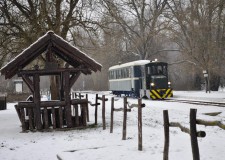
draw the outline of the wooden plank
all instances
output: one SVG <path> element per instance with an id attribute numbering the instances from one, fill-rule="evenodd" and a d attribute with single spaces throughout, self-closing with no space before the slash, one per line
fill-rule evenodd
<path id="1" fill-rule="evenodd" d="M 23 132 L 27 130 L 26 128 L 25 119 L 25 112 L 24 108 L 20 108 L 20 112 L 22 125 L 22 130 Z"/>
<path id="2" fill-rule="evenodd" d="M 79 114 L 78 105 L 76 105 L 78 104 L 74 105 L 75 111 L 75 127 L 78 127 L 79 125 Z"/>
<path id="3" fill-rule="evenodd" d="M 63 114 L 62 107 L 60 106 L 58 111 L 59 113 L 59 128 L 63 128 Z"/>
<path id="4" fill-rule="evenodd" d="M 49 127 L 48 115 L 48 111 L 47 108 L 44 108 L 44 125 L 45 129 L 48 129 Z"/>
<path id="5" fill-rule="evenodd" d="M 55 109 L 56 108 L 52 107 L 52 123 L 53 129 L 56 129 L 56 118 Z"/>

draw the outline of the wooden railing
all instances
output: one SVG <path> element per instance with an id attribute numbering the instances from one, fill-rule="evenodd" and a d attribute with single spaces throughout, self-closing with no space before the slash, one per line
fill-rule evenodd
<path id="1" fill-rule="evenodd" d="M 34 103 L 32 102 L 26 101 L 24 102 L 19 102 L 18 105 L 15 105 L 16 110 L 22 125 L 22 131 L 26 131 L 29 130 L 34 131 L 37 129 L 37 125 L 43 126 L 42 127 L 42 129 L 58 129 L 67 128 L 67 121 L 65 112 L 66 108 L 66 104 L 65 101 L 42 101 L 40 104 L 41 119 L 40 123 L 42 124 L 37 124 L 36 119 L 35 110 L 36 108 Z M 70 103 L 71 103 L 71 113 L 70 113 L 72 117 L 72 128 L 75 127 L 82 127 L 87 125 L 87 112 L 88 100 L 86 99 L 72 99 Z M 80 110 L 78 109 L 80 106 Z"/>

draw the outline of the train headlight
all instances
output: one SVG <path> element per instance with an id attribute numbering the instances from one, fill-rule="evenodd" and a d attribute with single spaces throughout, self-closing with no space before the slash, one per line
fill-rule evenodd
<path id="1" fill-rule="evenodd" d="M 153 83 L 149 84 L 153 87 L 156 85 Z"/>
<path id="2" fill-rule="evenodd" d="M 170 89 L 171 86 L 171 82 L 168 82 L 168 86 Z"/>

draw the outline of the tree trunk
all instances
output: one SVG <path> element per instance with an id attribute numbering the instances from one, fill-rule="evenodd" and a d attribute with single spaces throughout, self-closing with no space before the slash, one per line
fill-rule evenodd
<path id="1" fill-rule="evenodd" d="M 211 91 L 218 91 L 220 83 L 220 76 L 213 74 L 211 74 L 210 79 L 210 87 Z"/>

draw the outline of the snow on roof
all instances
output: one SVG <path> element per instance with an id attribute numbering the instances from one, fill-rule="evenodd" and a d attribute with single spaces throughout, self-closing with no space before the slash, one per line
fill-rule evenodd
<path id="1" fill-rule="evenodd" d="M 102 67 L 102 65 L 92 58 L 90 57 L 85 53 L 76 47 L 72 45 L 65 40 L 61 37 L 56 34 L 55 35 L 55 36 L 69 45 L 74 48 L 79 52 L 83 54 L 83 55 L 89 59 L 90 59 Z M 52 31 L 49 31 L 45 34 L 51 33 L 55 33 Z"/>
<path id="2" fill-rule="evenodd" d="M 116 65 L 109 68 L 109 70 L 117 69 L 131 66 L 139 66 L 144 65 L 150 63 L 150 60 L 136 60 L 138 61 L 134 61 L 126 63 L 120 65 Z"/>

